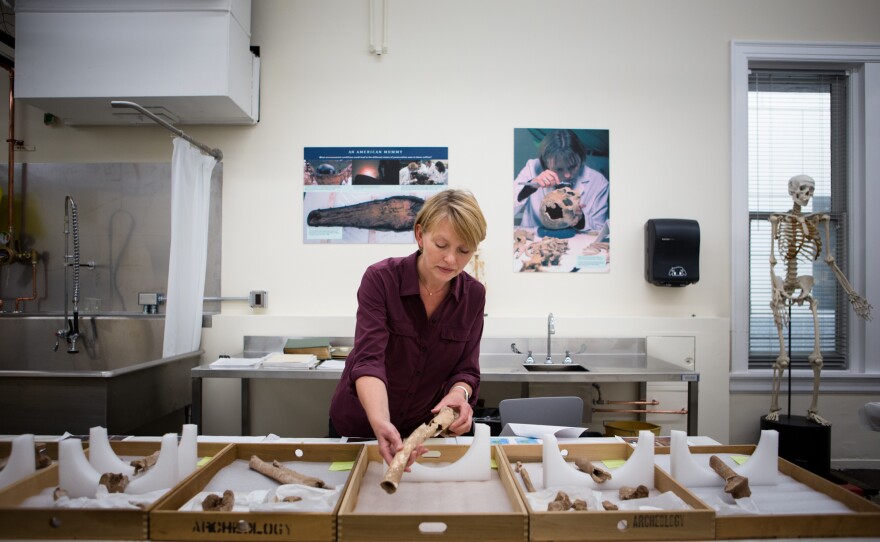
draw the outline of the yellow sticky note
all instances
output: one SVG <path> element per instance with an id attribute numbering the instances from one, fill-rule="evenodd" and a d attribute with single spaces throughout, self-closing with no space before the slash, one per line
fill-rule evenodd
<path id="1" fill-rule="evenodd" d="M 615 469 L 620 467 L 625 464 L 626 460 L 622 459 L 607 459 L 601 461 L 607 468 L 611 469 Z"/>
<path id="2" fill-rule="evenodd" d="M 498 467 L 495 458 L 492 458 L 490 462 L 491 464 L 491 468 L 493 469 L 497 469 Z"/>
<path id="3" fill-rule="evenodd" d="M 199 459 L 196 466 L 199 468 L 203 466 L 209 462 L 212 458 L 212 456 L 207 456 L 200 459 Z"/>
<path id="4" fill-rule="evenodd" d="M 332 462 L 328 470 L 333 471 L 347 471 L 352 470 L 355 461 L 339 461 L 337 462 Z"/>
<path id="5" fill-rule="evenodd" d="M 731 459 L 739 465 L 741 465 L 747 461 L 750 457 L 751 456 L 741 455 L 733 455 L 732 454 Z"/>

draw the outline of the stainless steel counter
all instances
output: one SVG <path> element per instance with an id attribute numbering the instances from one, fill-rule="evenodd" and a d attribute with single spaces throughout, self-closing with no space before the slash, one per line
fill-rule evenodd
<path id="1" fill-rule="evenodd" d="M 580 383 L 627 382 L 636 383 L 659 382 L 688 382 L 688 407 L 687 430 L 690 435 L 697 435 L 697 421 L 699 373 L 658 359 L 653 359 L 628 342 L 625 347 L 595 348 L 586 353 L 571 353 L 572 364 L 584 367 L 586 371 L 544 371 L 543 357 L 536 354 L 532 372 L 523 363 L 526 356 L 521 353 L 499 352 L 499 345 L 512 345 L 518 343 L 505 339 L 484 339 L 480 361 L 482 382 L 541 383 Z M 342 369 L 322 369 L 319 364 L 316 369 L 300 370 L 241 367 L 212 368 L 206 365 L 191 369 L 193 402 L 192 421 L 202 427 L 202 379 L 207 378 L 232 378 L 241 380 L 241 435 L 250 435 L 250 385 L 252 380 L 269 379 L 314 380 L 339 380 Z M 244 357 L 260 357 L 267 353 L 282 350 L 285 339 L 276 337 L 246 337 Z M 352 338 L 331 338 L 331 344 L 338 346 L 351 345 Z M 555 366 L 560 367 L 564 356 L 554 354 Z M 584 340 L 568 340 L 575 346 Z M 523 386 L 522 396 L 527 396 L 527 386 Z M 518 344 L 529 344 L 526 338 Z"/>

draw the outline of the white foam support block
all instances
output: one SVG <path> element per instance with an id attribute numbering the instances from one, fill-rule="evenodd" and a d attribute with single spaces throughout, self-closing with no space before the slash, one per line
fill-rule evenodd
<path id="1" fill-rule="evenodd" d="M 722 486 L 726 482 L 714 470 L 698 463 L 692 455 L 688 446 L 686 432 L 673 429 L 670 433 L 671 440 L 670 459 L 670 472 L 671 476 L 686 487 L 705 487 Z"/>
<path id="2" fill-rule="evenodd" d="M 178 446 L 178 481 L 188 476 L 196 470 L 198 460 L 197 451 L 197 425 L 193 424 L 185 424 L 182 428 L 182 432 L 180 442 Z"/>
<path id="3" fill-rule="evenodd" d="M 618 489 L 624 486 L 635 487 L 639 485 L 645 485 L 650 489 L 654 489 L 654 434 L 649 431 L 640 431 L 636 449 L 622 466 L 611 471 L 612 479 L 600 484 L 595 482 L 589 474 L 581 471 L 566 462 L 561 453 L 555 435 L 549 434 L 543 436 L 543 480 L 545 488 L 569 485 L 585 486 L 594 489 Z"/>
<path id="4" fill-rule="evenodd" d="M 491 463 L 490 430 L 488 425 L 477 423 L 475 425 L 474 438 L 467 452 L 460 458 L 451 464 L 440 466 L 431 466 L 415 462 L 411 467 L 411 471 L 403 476 L 402 482 L 445 482 L 468 481 L 485 481 L 491 478 Z"/>
<path id="5" fill-rule="evenodd" d="M 11 451 L 6 465 L 0 473 L 0 488 L 6 487 L 18 481 L 35 472 L 35 443 L 33 434 L 24 434 L 13 438 Z"/>
<path id="6" fill-rule="evenodd" d="M 173 487 L 178 481 L 178 442 L 176 433 L 168 433 L 163 436 L 158 460 L 155 465 L 142 476 L 131 481 L 126 489 L 127 493 L 136 495 Z"/>
<path id="7" fill-rule="evenodd" d="M 725 482 L 712 468 L 698 462 L 691 453 L 687 443 L 687 435 L 682 431 L 672 430 L 671 435 L 670 466 L 670 475 L 686 487 L 706 487 L 723 486 Z M 750 486 L 775 485 L 779 484 L 778 457 L 778 432 L 774 430 L 762 430 L 758 445 L 749 459 L 744 464 L 739 465 L 731 461 L 725 461 L 736 473 L 747 478 Z"/>
<path id="8" fill-rule="evenodd" d="M 736 465 L 732 467 L 737 473 L 748 478 L 750 486 L 775 485 L 779 484 L 778 455 L 778 440 L 779 436 L 777 430 L 762 430 L 758 445 L 749 459 L 741 465 Z"/>
<path id="9" fill-rule="evenodd" d="M 76 498 L 80 497 L 95 498 L 101 474 L 92 467 L 85 455 L 80 439 L 69 438 L 59 442 L 59 487 L 67 492 L 69 498 Z"/>
<path id="10" fill-rule="evenodd" d="M 89 462 L 94 469 L 100 473 L 109 473 L 122 474 L 132 477 L 135 468 L 120 459 L 110 446 L 107 429 L 102 427 L 91 427 L 89 437 Z"/>

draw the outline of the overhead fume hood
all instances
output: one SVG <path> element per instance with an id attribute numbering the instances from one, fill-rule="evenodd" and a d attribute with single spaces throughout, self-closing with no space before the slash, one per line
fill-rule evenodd
<path id="1" fill-rule="evenodd" d="M 136 102 L 168 122 L 183 124 L 255 124 L 259 119 L 259 56 L 252 50 L 250 42 L 250 0 L 79 0 L 18 0 L 16 4 L 15 97 L 73 125 L 152 124 L 151 120 L 133 110 L 111 108 L 111 100 L 126 100 Z"/>

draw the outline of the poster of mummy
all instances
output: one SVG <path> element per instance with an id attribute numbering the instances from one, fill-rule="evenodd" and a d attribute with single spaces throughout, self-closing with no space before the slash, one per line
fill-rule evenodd
<path id="1" fill-rule="evenodd" d="M 550 129 L 518 128 L 514 130 L 513 233 L 513 267 L 515 272 L 598 273 L 610 271 L 609 197 L 610 191 L 609 131 L 602 129 Z"/>
<path id="2" fill-rule="evenodd" d="M 303 238 L 304 243 L 415 243 L 413 229 L 416 216 L 427 198 L 448 187 L 448 147 L 306 147 L 304 151 Z"/>

